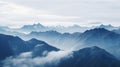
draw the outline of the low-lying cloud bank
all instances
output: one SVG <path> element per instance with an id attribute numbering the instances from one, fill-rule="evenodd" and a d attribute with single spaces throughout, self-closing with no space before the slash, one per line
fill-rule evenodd
<path id="1" fill-rule="evenodd" d="M 50 52 L 46 55 L 48 56 L 42 57 L 37 57 L 33 58 L 32 55 L 32 53 L 30 52 L 23 53 L 16 57 L 17 58 L 11 57 L 10 57 L 3 61 L 4 63 L 3 67 L 55 67 L 59 64 L 62 59 L 66 59 L 72 57 L 72 52 L 70 51 L 59 51 L 55 52 L 57 51 L 54 51 Z"/>

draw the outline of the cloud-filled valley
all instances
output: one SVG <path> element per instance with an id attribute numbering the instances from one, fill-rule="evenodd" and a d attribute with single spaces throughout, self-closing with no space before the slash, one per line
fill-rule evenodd
<path id="1" fill-rule="evenodd" d="M 0 0 L 0 54 L 0 67 L 120 67 L 120 12 L 120 1 L 118 0 Z"/>
<path id="2" fill-rule="evenodd" d="M 120 53 L 119 55 L 120 49 L 119 50 L 120 45 L 120 36 L 119 31 L 120 27 L 115 27 L 111 25 L 102 25 L 94 27 L 82 27 L 78 25 L 76 25 L 68 27 L 60 26 L 56 27 L 46 26 L 39 24 L 34 24 L 32 25 L 26 25 L 20 28 L 12 28 L 1 26 L 0 33 L 0 49 L 1 47 L 0 56 L 0 66 L 3 67 L 47 67 L 91 67 L 115 67 L 113 66 L 119 67 L 120 65 Z"/>
<path id="3" fill-rule="evenodd" d="M 23 53 L 16 57 L 15 58 L 11 57 L 7 58 L 4 62 L 5 63 L 3 67 L 22 67 L 20 66 L 25 67 L 55 67 L 59 64 L 62 59 L 66 59 L 70 57 L 72 57 L 72 51 L 70 54 L 70 51 L 60 51 L 56 52 L 54 51 L 49 53 L 48 52 L 47 56 L 43 57 L 38 57 L 32 58 L 32 56 L 31 52 L 29 52 Z"/>

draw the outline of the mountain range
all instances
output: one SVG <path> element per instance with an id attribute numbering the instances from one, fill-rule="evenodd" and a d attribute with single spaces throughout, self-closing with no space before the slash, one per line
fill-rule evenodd
<path id="1" fill-rule="evenodd" d="M 52 67 L 50 66 L 56 67 L 119 67 L 120 65 L 120 60 L 118 60 L 115 56 L 103 49 L 96 46 L 92 46 L 94 47 L 88 47 L 73 51 L 72 52 L 72 56 L 68 58 L 61 58 L 61 59 L 58 65 L 57 66 L 49 65 L 51 66 L 47 65 L 46 63 L 47 67 Z M 49 45 L 43 41 L 40 41 L 36 39 L 32 39 L 28 41 L 25 41 L 21 39 L 18 37 L 16 37 L 8 35 L 0 34 L 0 45 L 1 43 L 0 48 L 1 48 L 0 55 L 0 60 L 3 60 L 8 57 L 13 56 L 17 56 L 21 53 L 27 52 L 31 51 L 33 57 L 38 57 L 36 56 L 42 57 L 42 56 L 44 57 L 48 55 L 45 53 L 48 53 L 52 51 L 60 51 L 60 49 L 54 47 Z M 2 63 L 0 66 L 2 67 Z"/>
<path id="2" fill-rule="evenodd" d="M 101 24 L 100 26 L 98 26 L 85 27 L 84 25 L 84 27 L 77 25 L 70 26 L 66 27 L 62 26 L 45 26 L 39 23 L 37 24 L 29 25 L 25 25 L 19 28 L 10 28 L 6 26 L 0 26 L 0 33 L 10 35 L 20 36 L 26 34 L 27 34 L 31 32 L 39 32 L 52 31 L 50 30 L 56 31 L 62 33 L 70 33 L 81 32 L 82 33 L 86 31 L 87 30 L 93 29 L 96 28 L 104 28 L 111 31 L 114 30 L 116 30 L 120 28 L 120 27 L 116 27 L 109 24 L 110 25 L 105 25 Z"/>
<path id="3" fill-rule="evenodd" d="M 25 53 L 30 52 L 32 57 L 28 58 L 32 61 L 36 59 L 36 58 L 45 59 L 44 61 L 48 61 L 44 58 L 50 59 L 53 58 L 58 60 L 59 54 L 61 57 L 61 55 L 65 56 L 64 53 L 59 53 L 61 51 L 65 52 L 65 51 L 69 50 L 71 54 L 70 57 L 67 57 L 59 58 L 59 63 L 54 66 L 54 62 L 52 66 L 46 63 L 44 67 L 120 67 L 120 53 L 119 55 L 120 49 L 120 40 L 119 27 L 115 27 L 111 25 L 102 25 L 94 27 L 82 27 L 78 25 L 69 26 L 69 27 L 60 26 L 52 27 L 44 26 L 40 24 L 34 24 L 32 25 L 26 25 L 21 28 L 17 29 L 14 29 L 2 26 L 0 28 L 0 51 L 0 67 L 3 67 L 4 65 L 3 61 L 11 57 L 14 57 L 11 59 L 15 59 Z M 56 53 L 58 53 L 57 57 L 56 56 L 55 57 Z M 7 66 L 10 67 L 15 67 L 13 66 Z M 51 61 L 50 61 L 48 62 L 53 62 Z M 28 66 L 27 66 L 25 67 L 30 67 Z M 25 56 L 24 59 L 26 58 Z M 54 54 L 51 54 L 52 53 Z"/>
<path id="4" fill-rule="evenodd" d="M 120 61 L 114 56 L 103 49 L 99 48 L 100 47 L 92 46 L 94 47 L 89 47 L 81 49 L 77 51 L 75 51 L 73 52 L 73 56 L 72 57 L 67 59 L 63 59 L 61 63 L 60 63 L 58 67 L 119 67 L 120 65 Z"/>
<path id="5" fill-rule="evenodd" d="M 88 30 L 83 33 L 81 33 L 77 32 L 72 34 L 68 33 L 63 33 L 63 34 L 56 31 L 52 31 L 40 32 L 32 32 L 29 34 L 23 37 L 25 38 L 22 39 L 26 38 L 24 39 L 36 38 L 36 39 L 45 41 L 53 46 L 54 46 L 61 49 L 65 50 L 70 49 L 77 49 L 88 46 L 98 46 L 103 48 L 107 50 L 112 53 L 113 53 L 119 57 L 120 56 L 119 54 L 120 48 L 119 50 L 120 44 L 120 34 L 118 34 L 112 31 L 107 30 L 103 28 L 96 28 L 94 29 Z"/>
<path id="6" fill-rule="evenodd" d="M 59 26 L 45 26 L 39 23 L 37 24 L 29 25 L 25 25 L 18 30 L 29 32 L 35 31 L 38 32 L 43 31 L 41 32 L 47 31 L 54 30 L 52 31 L 57 31 L 63 33 L 67 32 L 71 33 L 78 32 L 82 32 L 88 29 L 91 29 L 88 27 L 82 27 L 78 25 L 68 26 L 69 27 Z"/>
<path id="7" fill-rule="evenodd" d="M 36 39 L 32 39 L 28 41 L 25 41 L 18 37 L 16 37 L 8 35 L 0 34 L 0 50 L 1 48 L 0 53 L 0 60 L 2 60 L 6 58 L 6 57 L 19 55 L 21 53 L 26 52 L 33 51 L 33 53 L 37 52 L 37 50 L 39 54 L 40 49 L 39 51 L 38 48 L 43 50 L 41 52 L 41 53 L 45 51 L 45 50 L 49 52 L 50 51 L 55 51 L 60 50 L 54 47 L 49 45 L 43 41 L 38 40 Z M 40 45 L 39 47 L 37 46 Z"/>

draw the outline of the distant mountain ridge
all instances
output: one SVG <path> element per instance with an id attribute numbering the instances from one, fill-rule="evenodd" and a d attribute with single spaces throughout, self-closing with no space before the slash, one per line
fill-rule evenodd
<path id="1" fill-rule="evenodd" d="M 14 35 L 19 36 L 17 35 L 22 36 L 25 34 L 27 34 L 34 31 L 35 32 L 39 32 L 52 31 L 50 30 L 56 31 L 62 33 L 73 33 L 78 32 L 82 33 L 86 31 L 87 30 L 93 29 L 96 28 L 104 28 L 111 31 L 113 30 L 117 30 L 119 28 L 120 28 L 120 27 L 117 27 L 113 26 L 109 24 L 110 25 L 104 25 L 102 24 L 99 26 L 85 27 L 84 25 L 84 27 L 77 25 L 70 26 L 66 27 L 62 26 L 45 26 L 39 23 L 38 24 L 28 25 L 24 25 L 23 27 L 19 28 L 10 28 L 6 26 L 0 26 L 1 30 L 0 28 L 0 33 L 10 35 Z"/>
<path id="2" fill-rule="evenodd" d="M 19 30 L 31 32 L 34 31 L 38 32 L 43 31 L 41 32 L 46 31 L 48 31 L 52 30 L 57 31 L 63 33 L 67 32 L 70 33 L 79 32 L 83 32 L 88 29 L 91 29 L 88 27 L 82 27 L 78 25 L 68 26 L 69 27 L 59 26 L 45 26 L 39 23 L 37 24 L 29 25 L 25 25 Z"/>
<path id="3" fill-rule="evenodd" d="M 111 31 L 119 28 L 120 27 L 115 27 L 110 24 L 109 25 L 105 25 L 102 24 L 96 28 L 103 28 Z"/>
<path id="4" fill-rule="evenodd" d="M 104 25 L 102 24 L 98 26 L 87 27 L 83 27 L 75 24 L 76 25 L 66 27 L 62 26 L 45 26 L 39 23 L 38 24 L 28 25 L 24 25 L 21 29 L 26 31 L 30 31 L 28 32 L 32 31 L 30 32 L 35 31 L 40 32 L 40 31 L 44 32 L 42 31 L 48 31 L 52 30 L 63 33 L 69 32 L 67 33 L 81 32 L 86 32 L 84 31 L 92 29 L 97 28 L 104 28 L 111 31 L 112 30 L 118 29 L 119 27 L 112 26 L 111 24 L 107 25 Z M 32 30 L 30 30 L 30 29 L 31 29 Z"/>

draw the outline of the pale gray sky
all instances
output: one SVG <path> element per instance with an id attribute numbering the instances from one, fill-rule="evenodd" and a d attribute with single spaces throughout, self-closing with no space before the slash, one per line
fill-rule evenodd
<path id="1" fill-rule="evenodd" d="M 17 27 L 25 24 L 29 24 L 38 23 L 38 22 L 45 25 L 64 25 L 66 26 L 74 24 L 78 24 L 82 26 L 86 26 L 97 25 L 102 23 L 103 24 L 111 24 L 116 26 L 120 26 L 120 0 L 0 0 L 0 25 L 7 25 L 13 27 Z"/>

